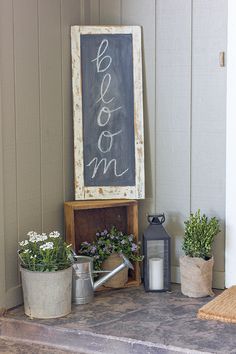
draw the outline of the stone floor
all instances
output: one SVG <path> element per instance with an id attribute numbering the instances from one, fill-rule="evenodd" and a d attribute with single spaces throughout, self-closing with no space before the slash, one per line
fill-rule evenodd
<path id="1" fill-rule="evenodd" d="M 29 343 L 25 343 L 17 342 L 13 340 L 0 339 L 0 353 L 3 354 L 67 354 L 65 353 L 73 354 L 72 350 L 71 351 L 62 350 L 58 348 L 53 348 L 48 346 L 36 344 Z M 73 352 L 77 354 L 79 353 L 77 352 Z M 78 354 L 82 354 L 84 354 L 82 352 Z"/>
<path id="2" fill-rule="evenodd" d="M 173 285 L 172 293 L 145 293 L 142 287 L 117 290 L 96 293 L 94 301 L 90 304 L 73 306 L 72 313 L 66 317 L 54 320 L 42 320 L 30 319 L 24 315 L 23 308 L 19 307 L 8 312 L 4 319 L 0 320 L 1 330 L 0 334 L 5 338 L 14 338 L 14 340 L 27 340 L 47 345 L 55 345 L 58 349 L 55 353 L 61 354 L 61 350 L 70 350 L 77 353 L 137 354 L 174 353 L 236 353 L 236 325 L 212 321 L 205 321 L 197 319 L 196 314 L 198 309 L 204 304 L 211 300 L 211 298 L 194 299 L 185 297 L 181 294 L 179 286 Z"/>

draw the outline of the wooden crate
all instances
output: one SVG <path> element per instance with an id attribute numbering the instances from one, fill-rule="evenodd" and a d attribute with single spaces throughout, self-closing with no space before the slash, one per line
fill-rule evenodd
<path id="1" fill-rule="evenodd" d="M 97 200 L 93 201 L 72 201 L 64 203 L 65 220 L 66 230 L 66 241 L 72 245 L 76 252 L 78 252 L 80 245 L 84 241 L 92 242 L 96 237 L 96 232 L 111 228 L 114 225 L 123 232 L 134 235 L 135 242 L 138 242 L 138 205 L 136 200 Z M 125 287 L 138 286 L 140 283 L 140 269 L 139 262 L 134 262 L 134 271 L 129 270 L 129 279 Z"/>

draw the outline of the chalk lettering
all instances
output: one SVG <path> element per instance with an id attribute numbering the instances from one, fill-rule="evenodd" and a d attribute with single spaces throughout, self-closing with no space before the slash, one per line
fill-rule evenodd
<path id="1" fill-rule="evenodd" d="M 107 160 L 106 158 L 102 158 L 98 163 L 98 159 L 99 158 L 95 157 L 85 166 L 89 166 L 93 164 L 94 162 L 94 167 L 92 177 L 90 178 L 94 178 L 96 176 L 98 169 L 102 163 L 104 165 L 103 168 L 103 174 L 106 174 L 110 166 L 113 164 L 113 167 L 114 173 L 116 177 L 120 177 L 128 171 L 128 169 L 127 169 L 120 173 L 117 173 L 117 162 L 115 159 L 111 159 L 107 164 Z"/>
<path id="2" fill-rule="evenodd" d="M 112 134 L 111 132 L 107 131 L 103 131 L 100 135 L 98 141 L 98 147 L 101 152 L 106 153 L 110 151 L 112 147 L 113 143 L 113 137 L 121 133 L 123 131 L 121 130 L 117 132 Z M 103 140 L 104 138 L 109 139 L 109 141 L 104 143 Z M 102 145 L 108 145 L 108 147 L 107 148 L 103 148 Z"/>
<path id="3" fill-rule="evenodd" d="M 105 126 L 109 121 L 111 117 L 111 113 L 112 113 L 122 108 L 121 106 L 117 108 L 112 110 L 105 106 L 106 107 L 102 107 L 102 109 L 101 109 L 97 118 L 97 122 L 99 126 Z M 102 119 L 103 114 L 104 115 L 108 116 L 104 119 Z"/>
<path id="4" fill-rule="evenodd" d="M 108 73 L 106 74 L 105 74 L 102 80 L 100 91 L 100 97 L 96 102 L 97 104 L 100 100 L 101 101 L 105 104 L 107 104 L 111 103 L 114 99 L 116 97 L 112 97 L 110 100 L 106 101 L 105 98 L 104 98 L 110 86 L 111 79 L 111 75 Z M 105 88 L 104 90 L 104 85 L 106 85 Z"/>
<path id="5" fill-rule="evenodd" d="M 107 55 L 103 57 L 102 57 L 103 55 L 106 51 L 109 45 L 109 43 L 107 39 L 104 39 L 101 43 L 98 49 L 97 53 L 97 57 L 90 61 L 92 62 L 96 61 L 96 65 L 97 71 L 98 73 L 103 72 L 105 72 L 110 66 L 112 62 L 112 60 L 111 56 Z M 104 65 L 104 67 L 102 69 L 101 66 L 102 62 Z M 105 62 L 109 62 L 107 64 L 107 66 Z"/>
<path id="6" fill-rule="evenodd" d="M 96 63 L 96 69 L 97 73 L 105 73 L 101 80 L 100 91 L 100 96 L 96 102 L 97 103 L 102 102 L 100 103 L 104 105 L 100 108 L 97 118 L 97 123 L 99 127 L 103 127 L 107 125 L 111 118 L 112 114 L 122 108 L 122 105 L 116 108 L 112 108 L 107 105 L 114 101 L 115 96 L 109 95 L 111 89 L 110 87 L 112 78 L 110 73 L 105 71 L 109 69 L 112 62 L 112 57 L 106 54 L 106 52 L 109 48 L 109 43 L 107 39 L 103 39 L 100 44 L 98 48 L 96 57 L 90 61 Z M 117 177 L 120 177 L 126 173 L 130 169 L 128 168 L 120 172 L 117 172 L 117 162 L 116 158 L 112 158 L 109 162 L 107 158 L 101 158 L 95 157 L 85 166 L 89 167 L 93 165 L 93 170 L 91 178 L 94 179 L 100 167 L 104 176 L 110 168 L 113 168 L 114 175 Z M 98 150 L 102 153 L 105 154 L 112 151 L 114 137 L 122 133 L 122 129 L 112 134 L 109 130 L 103 130 L 100 134 L 98 139 L 97 146 Z"/>

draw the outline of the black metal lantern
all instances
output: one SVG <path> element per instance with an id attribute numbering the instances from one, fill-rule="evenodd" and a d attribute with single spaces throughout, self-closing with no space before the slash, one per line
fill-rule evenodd
<path id="1" fill-rule="evenodd" d="M 159 214 L 157 215 L 148 215 L 148 219 L 149 225 L 145 231 L 143 237 L 144 265 L 144 283 L 145 291 L 158 291 L 156 292 L 170 291 L 170 279 L 171 275 L 170 262 L 170 237 L 162 225 L 165 220 L 165 214 Z"/>

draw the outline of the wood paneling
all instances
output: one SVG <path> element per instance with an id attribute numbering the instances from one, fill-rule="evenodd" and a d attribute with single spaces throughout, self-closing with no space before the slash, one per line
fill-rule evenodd
<path id="1" fill-rule="evenodd" d="M 165 212 L 167 217 L 166 227 L 172 237 L 172 262 L 174 274 L 173 280 L 178 280 L 178 258 L 182 253 L 181 246 L 184 229 L 183 222 L 190 212 L 200 208 L 209 214 L 215 214 L 222 219 L 222 232 L 215 244 L 216 265 L 215 270 L 215 286 L 223 287 L 224 269 L 224 235 L 225 185 L 225 86 L 226 74 L 223 68 L 211 69 L 214 65 L 219 63 L 219 52 L 225 50 L 226 40 L 226 17 L 227 5 L 224 0 L 211 1 L 197 0 L 118 0 L 90 0 L 90 23 L 110 24 L 141 25 L 143 32 L 143 65 L 144 99 L 145 149 L 146 184 L 146 200 L 140 202 L 139 214 L 140 230 L 143 231 L 146 226 L 146 212 Z"/>
<path id="2" fill-rule="evenodd" d="M 62 91 L 62 74 L 61 70 L 62 66 L 61 49 L 61 32 L 60 25 L 61 19 L 60 0 L 53 0 L 49 2 L 46 0 L 40 0 L 38 11 L 39 25 L 39 69 L 40 91 L 41 143 L 41 184 L 42 216 L 42 227 L 45 232 L 55 229 L 61 232 L 63 231 L 63 212 L 59 213 L 58 207 L 63 199 L 63 140 L 62 99 L 61 95 Z"/>
<path id="3" fill-rule="evenodd" d="M 115 0 L 112 2 L 112 6 L 110 6 L 110 0 L 100 0 L 100 12 L 99 10 L 100 16 L 100 23 L 103 25 L 120 25 L 121 23 L 121 1 L 119 0 Z"/>
<path id="4" fill-rule="evenodd" d="M 222 230 L 224 230 L 225 162 L 225 69 L 218 67 L 218 51 L 224 51 L 226 42 L 226 2 L 222 0 L 192 0 L 97 0 L 0 0 L 0 33 L 1 119 L 2 137 L 0 142 L 2 149 L 0 179 L 3 187 L 0 205 L 0 250 L 5 249 L 5 260 L 1 265 L 0 277 L 1 289 L 6 288 L 9 306 L 16 305 L 20 300 L 16 252 L 18 240 L 22 239 L 30 229 L 63 229 L 63 202 L 74 198 L 73 176 L 73 146 L 70 39 L 70 25 L 85 24 L 90 17 L 90 24 L 118 24 L 141 25 L 143 29 L 143 59 L 146 183 L 146 201 L 140 202 L 139 215 L 141 233 L 146 226 L 146 213 L 164 211 L 167 215 L 167 228 L 173 239 L 173 265 L 177 265 L 184 219 L 187 214 L 199 207 L 208 213 L 217 214 L 222 220 Z M 216 269 L 221 278 L 224 270 L 224 231 L 215 244 Z"/>
<path id="5" fill-rule="evenodd" d="M 144 103 L 144 117 L 145 167 L 145 200 L 139 202 L 139 219 L 140 229 L 143 230 L 147 225 L 146 214 L 155 211 L 156 207 L 155 201 L 156 187 L 156 172 L 155 168 L 156 140 L 156 81 L 155 77 L 156 69 L 156 61 L 155 54 L 156 42 L 155 38 L 156 20 L 155 14 L 156 8 L 156 0 L 150 0 L 146 1 L 140 0 L 125 0 L 121 2 L 121 24 L 124 25 L 130 24 L 142 26 L 143 68 L 143 81 Z"/>
<path id="6" fill-rule="evenodd" d="M 211 216 L 216 215 L 221 221 L 221 233 L 216 238 L 214 247 L 215 261 L 214 269 L 218 272 L 223 272 L 224 268 L 224 227 L 225 209 L 225 178 L 226 134 L 226 67 L 221 67 L 219 61 L 219 52 L 226 52 L 227 38 L 227 8 L 225 0 L 193 0 L 193 37 L 192 94 L 192 127 L 191 186 L 191 206 L 192 210 L 196 210 L 201 206 L 202 211 Z M 220 287 L 220 279 L 215 277 L 215 284 Z"/>
<path id="7" fill-rule="evenodd" d="M 70 26 L 80 24 L 80 1 L 76 0 L 61 0 L 61 47 L 62 69 L 62 102 L 63 124 L 63 167 L 64 189 L 64 200 L 72 200 L 74 197 L 74 174 L 73 159 L 74 155 L 73 142 L 73 121 L 72 98 L 72 81 L 71 58 L 70 31 Z"/>
<path id="8" fill-rule="evenodd" d="M 2 117 L 1 121 L 3 133 L 2 134 L 2 150 L 3 165 L 1 171 L 3 175 L 3 194 L 1 198 L 4 210 L 2 227 L 4 227 L 5 245 L 4 249 L 1 245 L 1 249 L 7 250 L 5 257 L 5 262 L 4 266 L 6 270 L 5 282 L 6 290 L 18 284 L 18 279 L 16 249 L 16 245 L 18 241 L 18 224 L 17 201 L 17 186 L 16 182 L 17 178 L 16 153 L 16 140 L 15 103 L 15 89 L 14 85 L 15 79 L 14 57 L 13 22 L 12 2 L 5 0 L 1 3 L 2 7 L 2 11 L 0 11 L 0 43 L 1 47 L 0 72 L 2 88 L 1 92 L 2 106 Z"/>
<path id="9" fill-rule="evenodd" d="M 3 155 L 1 152 L 0 157 L 0 246 L 1 244 L 0 251 L 0 316 L 3 312 L 4 314 L 6 304 L 5 299 L 6 293 L 5 288 L 6 290 L 5 268 L 5 249 L 4 226 L 4 212 L 3 189 Z M 0 87 L 0 148 L 2 152 L 3 150 L 3 141 L 2 120 L 2 98 L 1 85 Z M 0 24 L 2 23 L 1 12 L 0 14 Z M 1 82 L 2 75 L 1 70 L 0 73 L 0 80 Z M 2 58 L 0 55 L 0 65 L 2 61 Z M 1 41 L 0 39 L 0 43 L 1 45 Z M 1 26 L 0 29 L 1 31 Z"/>
<path id="10" fill-rule="evenodd" d="M 17 196 L 18 218 L 18 229 L 19 239 L 24 238 L 28 230 L 35 229 L 41 232 L 42 224 L 41 177 L 41 135 L 40 128 L 41 120 L 40 113 L 39 62 L 38 39 L 38 9 L 36 0 L 24 0 L 20 1 L 14 0 L 13 2 L 14 41 L 15 86 L 16 137 L 17 157 Z"/>
<path id="11" fill-rule="evenodd" d="M 2 137 L 0 141 L 2 148 L 2 153 L 0 186 L 3 185 L 0 208 L 1 227 L 0 232 L 0 249 L 4 251 L 5 259 L 1 255 L 1 269 L 0 273 L 1 291 L 1 300 L 0 307 L 4 305 L 3 299 L 6 293 L 5 306 L 10 307 L 14 306 L 21 302 L 20 289 L 20 282 L 16 252 L 18 247 L 18 241 L 24 238 L 29 230 L 46 231 L 57 229 L 63 233 L 64 229 L 63 216 L 63 201 L 73 198 L 74 191 L 73 184 L 73 128 L 71 75 L 70 38 L 70 25 L 79 25 L 85 13 L 84 2 L 79 0 L 0 0 L 0 38 L 1 50 L 0 54 L 1 98 L 1 117 Z"/>
<path id="12" fill-rule="evenodd" d="M 178 5 L 173 6 L 173 0 L 157 1 L 156 18 L 156 59 L 157 63 L 156 80 L 156 102 L 157 106 L 156 119 L 156 153 L 155 157 L 156 167 L 156 200 L 157 212 L 166 212 L 166 228 L 172 237 L 172 266 L 178 265 L 178 261 L 181 250 L 182 237 L 184 232 L 183 226 L 183 222 L 190 213 L 190 134 L 191 108 L 191 2 L 187 0 L 182 0 L 178 1 Z"/>
<path id="13" fill-rule="evenodd" d="M 89 0 L 87 7 L 89 4 L 89 9 L 90 17 L 89 15 L 90 20 L 90 24 L 93 25 L 99 25 L 100 23 L 100 0 Z"/>

